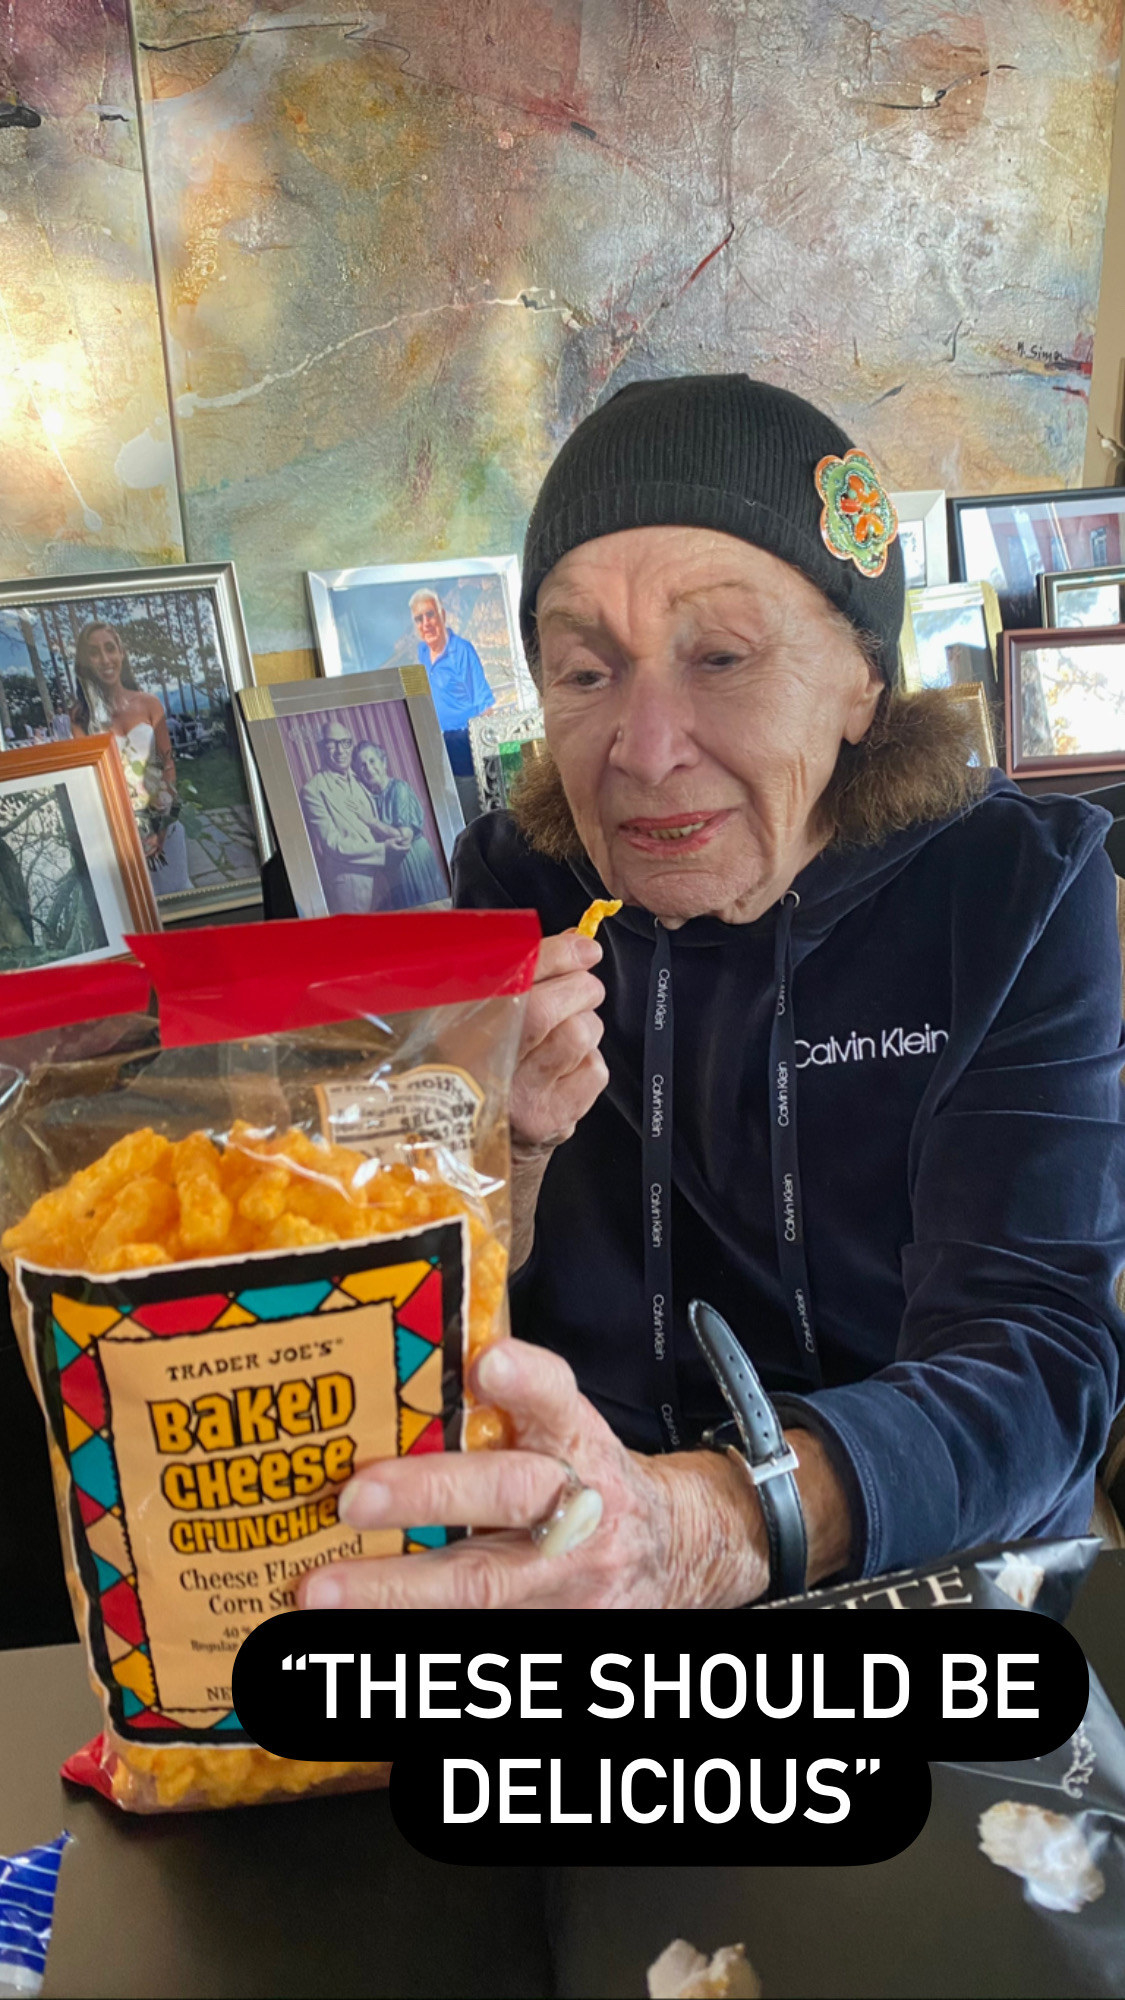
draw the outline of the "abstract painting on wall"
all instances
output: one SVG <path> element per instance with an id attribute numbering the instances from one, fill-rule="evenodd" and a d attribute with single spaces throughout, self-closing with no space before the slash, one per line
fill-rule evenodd
<path id="1" fill-rule="evenodd" d="M 0 496 L 0 576 L 15 577 L 181 561 L 183 540 L 125 0 L 7 0 L 0 22 L 0 400 L 4 472 Z"/>
<path id="2" fill-rule="evenodd" d="M 642 10 L 618 0 L 356 0 L 328 9 L 271 0 L 132 0 L 147 180 L 143 188 L 125 60 L 125 0 L 12 0 L 0 31 L 20 103 L 39 111 L 40 126 L 0 133 L 1 203 L 19 218 L 22 250 L 8 277 L 9 375 L 28 442 L 28 478 L 6 506 L 0 552 L 10 571 L 75 567 L 70 546 L 99 531 L 116 561 L 140 560 L 139 536 L 174 538 L 166 470 L 175 444 L 187 557 L 238 562 L 252 644 L 274 678 L 313 667 L 302 572 L 518 549 L 538 480 L 556 449 L 597 399 L 640 375 L 744 368 L 820 402 L 874 455 L 890 487 L 970 493 L 1058 489 L 1081 478 L 1122 19 L 1122 0 L 980 0 L 937 14 L 926 0 L 684 1 Z M 80 322 L 83 365 L 112 387 L 32 408 L 26 369 Z M 147 192 L 170 388 L 172 435 L 158 375 L 143 196 Z"/>

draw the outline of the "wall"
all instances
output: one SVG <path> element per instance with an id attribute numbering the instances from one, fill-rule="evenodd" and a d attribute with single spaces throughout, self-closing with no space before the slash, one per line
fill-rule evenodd
<path id="1" fill-rule="evenodd" d="M 42 121 L 0 129 L 0 195 L 24 246 L 6 269 L 19 479 L 6 452 L 0 558 L 9 575 L 144 560 L 187 554 L 236 560 L 261 671 L 273 678 L 309 667 L 304 569 L 517 548 L 539 476 L 563 437 L 603 391 L 644 373 L 746 367 L 822 401 L 877 454 L 892 485 L 981 491 L 1078 484 L 1082 474 L 1123 0 L 984 0 L 937 14 L 915 0 L 592 0 L 270 0 L 132 0 L 143 137 L 179 475 L 177 514 L 145 228 L 144 186 L 121 0 L 13 0 L 3 22 L 16 97 Z M 47 436 L 25 373 L 58 346 L 76 384 L 67 438 Z"/>
<path id="2" fill-rule="evenodd" d="M 1125 474 L 1125 451 L 1107 450 L 1102 440 L 1108 439 L 1125 448 L 1125 91 L 1119 91 L 1112 143 L 1112 162 L 1108 193 L 1102 277 L 1096 326 L 1083 483 L 1092 486 L 1120 483 Z"/>
<path id="3" fill-rule="evenodd" d="M 0 574 L 20 576 L 183 560 L 183 536 L 168 417 L 168 402 L 124 0 L 7 0 L 0 23 Z"/>

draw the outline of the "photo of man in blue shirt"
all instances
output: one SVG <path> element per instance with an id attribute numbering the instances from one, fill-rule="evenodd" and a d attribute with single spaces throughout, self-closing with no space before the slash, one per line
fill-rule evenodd
<path id="1" fill-rule="evenodd" d="M 417 658 L 426 668 L 440 726 L 443 732 L 466 731 L 470 720 L 492 706 L 495 698 L 473 643 L 449 628 L 443 605 L 432 589 L 420 589 L 410 598 L 410 612 L 418 639 Z"/>

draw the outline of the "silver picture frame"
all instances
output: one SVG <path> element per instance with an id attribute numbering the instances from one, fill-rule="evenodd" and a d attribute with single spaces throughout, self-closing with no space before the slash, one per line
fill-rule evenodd
<path id="1" fill-rule="evenodd" d="M 474 719 L 470 724 L 470 739 L 476 783 L 482 812 L 505 810 L 510 802 L 510 777 L 503 767 L 502 750 L 510 744 L 523 745 L 546 741 L 542 708 L 537 705 L 521 711 L 504 710 Z"/>
<path id="2" fill-rule="evenodd" d="M 65 740 L 73 733 L 70 708 L 77 693 L 77 638 L 83 624 L 122 627 L 127 652 L 134 622 L 165 630 L 165 667 L 139 665 L 141 691 L 155 694 L 174 729 L 173 749 L 180 806 L 172 821 L 187 807 L 207 823 L 209 870 L 219 880 L 163 893 L 155 866 L 153 883 L 164 926 L 261 903 L 261 863 L 273 851 L 268 815 L 237 697 L 254 683 L 254 667 L 233 563 L 193 563 L 0 582 L 0 752 L 23 749 L 48 740 Z M 231 758 L 228 718 L 237 754 L 234 760 L 235 789 L 245 797 L 216 809 L 193 803 L 191 772 L 213 745 Z M 200 596 L 207 599 L 213 620 L 217 667 L 196 616 L 188 620 L 189 599 L 197 612 Z M 232 863 L 232 872 L 223 880 L 223 859 L 245 855 Z M 18 680 L 22 705 L 17 727 L 15 697 Z M 186 649 L 176 661 L 176 633 Z M 231 788 L 228 768 L 223 794 Z M 176 683 L 175 704 L 168 689 Z"/>
<path id="3" fill-rule="evenodd" d="M 399 650 L 409 641 L 410 659 L 395 659 L 393 644 L 387 658 L 373 658 L 374 653 L 386 650 L 387 642 L 348 628 L 346 599 L 356 592 L 392 594 L 396 601 L 408 587 L 409 595 L 432 584 L 447 596 L 459 581 L 496 580 L 509 660 L 503 669 L 499 706 L 521 709 L 533 704 L 537 697 L 523 649 L 519 626 L 520 567 L 517 555 L 491 557 L 470 557 L 306 572 L 306 587 L 321 673 L 329 677 L 379 670 L 388 665 L 419 664 L 408 617 L 401 635 Z"/>
<path id="4" fill-rule="evenodd" d="M 904 559 L 907 587 L 932 587 L 949 583 L 949 554 L 946 494 L 945 489 L 923 489 L 889 494 L 899 523 L 899 539 Z"/>
<path id="5" fill-rule="evenodd" d="M 299 916 L 321 916 L 357 910 L 356 900 L 340 901 L 325 885 L 327 872 L 317 856 L 287 746 L 286 724 L 293 718 L 344 718 L 351 710 L 375 708 L 390 703 L 404 705 L 437 837 L 448 891 L 454 842 L 464 826 L 464 818 L 424 669 L 417 665 L 328 679 L 306 680 L 240 690 L 241 708 Z M 451 893 L 414 901 L 371 901 L 370 910 L 450 907 Z"/>
<path id="6" fill-rule="evenodd" d="M 1060 629 L 1099 627 L 1105 628 L 1125 622 L 1125 565 L 1045 572 L 1039 578 L 1039 594 L 1043 628 Z"/>

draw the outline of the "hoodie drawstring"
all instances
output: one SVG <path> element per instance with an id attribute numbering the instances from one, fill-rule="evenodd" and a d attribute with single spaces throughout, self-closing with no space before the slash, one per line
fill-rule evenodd
<path id="1" fill-rule="evenodd" d="M 671 1225 L 673 1068 L 673 1007 L 670 933 L 655 920 L 655 945 L 648 992 L 644 1040 L 645 1100 L 642 1113 L 644 1279 L 648 1303 L 654 1401 L 666 1450 L 680 1450 L 686 1439 L 680 1408 L 673 1331 Z"/>
<path id="2" fill-rule="evenodd" d="M 796 1043 L 791 995 L 792 977 L 792 922 L 801 898 L 791 889 L 781 899 L 778 912 L 775 955 L 776 1002 L 770 1045 L 771 1163 L 774 1192 L 775 1225 L 780 1273 L 787 1311 L 813 1387 L 822 1387 L 822 1374 L 813 1325 L 811 1296 L 805 1251 L 796 1123 Z"/>
<path id="3" fill-rule="evenodd" d="M 673 995 L 670 933 L 655 919 L 655 945 L 648 991 L 644 1039 L 645 1098 L 642 1117 L 644 1281 L 648 1305 L 653 1397 L 666 1450 L 679 1450 L 687 1442 L 677 1383 L 672 1296 L 671 1208 L 673 1112 Z M 771 1160 L 778 1259 L 786 1306 L 812 1388 L 822 1386 L 805 1252 L 796 1124 L 796 1042 L 791 1001 L 793 919 L 801 898 L 790 889 L 778 906 L 775 961 L 776 1000 L 769 1052 L 770 1074 Z"/>

